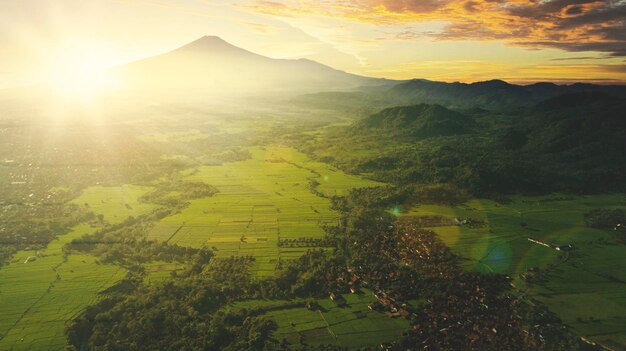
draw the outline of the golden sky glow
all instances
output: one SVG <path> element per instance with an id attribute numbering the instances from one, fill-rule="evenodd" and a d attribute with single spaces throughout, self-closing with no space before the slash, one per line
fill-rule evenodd
<path id="1" fill-rule="evenodd" d="M 0 88 L 50 80 L 78 67 L 71 78 L 79 87 L 87 77 L 97 77 L 99 70 L 174 49 L 205 35 L 216 35 L 233 44 L 263 55 L 278 58 L 309 58 L 336 68 L 363 75 L 400 79 L 419 78 L 449 81 L 477 81 L 497 78 L 513 82 L 526 83 L 536 81 L 626 83 L 626 1 L 560 0 L 543 1 L 537 0 L 342 0 L 338 1 L 318 0 L 250 0 L 228 1 L 192 0 L 186 1 L 160 0 L 21 0 L 0 2 Z"/>

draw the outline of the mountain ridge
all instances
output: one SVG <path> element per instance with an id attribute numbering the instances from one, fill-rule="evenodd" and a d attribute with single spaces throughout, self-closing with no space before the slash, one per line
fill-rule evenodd
<path id="1" fill-rule="evenodd" d="M 260 55 L 233 45 L 216 36 L 205 36 L 171 51 L 130 63 L 119 68 L 118 73 L 134 87 L 152 89 L 156 88 L 169 89 L 199 89 L 212 90 L 217 93 L 229 93 L 252 92 L 259 94 L 266 92 L 295 92 L 300 93 L 329 90 L 350 90 L 365 86 L 374 86 L 391 82 L 384 79 L 365 77 L 341 71 L 309 59 L 278 59 Z"/>
<path id="2" fill-rule="evenodd" d="M 136 61 L 120 67 L 118 71 L 131 87 L 146 90 L 158 89 L 193 94 L 196 90 L 214 94 L 234 94 L 245 93 L 259 95 L 266 93 L 275 93 L 294 96 L 313 96 L 320 93 L 327 94 L 320 98 L 315 97 L 307 103 L 326 107 L 339 104 L 345 107 L 364 102 L 378 108 L 402 105 L 413 105 L 421 103 L 438 104 L 451 108 L 483 108 L 492 110 L 513 107 L 528 107 L 547 99 L 575 92 L 600 92 L 619 97 L 626 97 L 626 85 L 597 85 L 586 83 L 575 83 L 568 85 L 561 85 L 549 82 L 539 82 L 526 85 L 512 84 L 500 79 L 494 79 L 470 83 L 433 81 L 425 79 L 395 80 L 363 76 L 342 71 L 310 59 L 281 59 L 264 56 L 236 46 L 217 36 L 208 35 L 200 38 L 168 52 Z M 334 98 L 332 94 L 345 94 Z M 346 92 L 355 96 L 345 96 Z"/>
<path id="3" fill-rule="evenodd" d="M 513 106 L 531 106 L 544 100 L 568 94 L 582 92 L 599 92 L 618 97 L 626 97 L 626 85 L 597 85 L 585 83 L 576 83 L 568 85 L 559 85 L 548 82 L 539 82 L 527 85 L 518 85 L 499 80 L 492 80 L 469 83 L 454 82 L 450 83 L 431 81 L 420 79 L 414 79 L 407 82 L 397 84 L 385 92 L 390 98 L 397 101 L 414 103 L 418 102 L 437 103 L 445 106 L 458 108 L 479 107 L 494 109 Z"/>

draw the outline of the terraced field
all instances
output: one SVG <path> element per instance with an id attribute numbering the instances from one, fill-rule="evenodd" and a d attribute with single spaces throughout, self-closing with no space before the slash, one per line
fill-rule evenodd
<path id="1" fill-rule="evenodd" d="M 218 166 L 203 166 L 187 174 L 185 179 L 196 182 L 200 181 L 217 187 L 220 192 L 213 197 L 195 200 L 185 209 L 179 213 L 161 220 L 150 234 L 150 238 L 193 247 L 207 246 L 217 248 L 217 256 L 226 257 L 234 255 L 250 255 L 256 258 L 254 270 L 258 276 L 272 276 L 279 262 L 301 256 L 309 247 L 279 247 L 278 241 L 288 239 L 322 239 L 325 234 L 323 226 L 337 224 L 338 213 L 330 209 L 330 200 L 320 195 L 344 194 L 350 188 L 374 186 L 378 183 L 337 171 L 322 163 L 310 161 L 305 155 L 287 147 L 273 146 L 273 147 L 251 149 L 252 159 L 228 163 Z M 311 190 L 311 181 L 319 182 L 317 189 L 321 194 L 316 195 Z"/>
<path id="2" fill-rule="evenodd" d="M 514 197 L 511 203 L 504 205 L 486 200 L 473 200 L 457 207 L 422 205 L 402 214 L 412 216 L 442 216 L 449 219 L 461 219 L 471 218 L 483 221 L 485 225 L 473 226 L 469 224 L 431 227 L 455 252 L 464 257 L 467 268 L 484 272 L 498 272 L 512 275 L 517 286 L 534 298 L 544 303 L 581 334 L 610 345 L 615 342 L 624 344 L 626 340 L 626 274 L 623 269 L 626 262 L 623 244 L 617 244 L 611 232 L 585 227 L 583 215 L 595 208 L 626 208 L 626 197 L 621 194 L 576 197 L 560 195 L 536 197 Z M 542 281 L 528 286 L 519 276 L 535 266 L 542 271 Z M 537 239 L 552 245 L 574 245 L 572 253 L 566 253 L 529 241 L 528 238 Z"/>
<path id="3" fill-rule="evenodd" d="M 57 350 L 64 349 L 66 341 L 64 333 L 65 323 L 78 313 L 98 299 L 98 293 L 123 278 L 126 274 L 125 270 L 117 266 L 97 264 L 93 256 L 87 255 L 71 254 L 64 258 L 62 248 L 66 243 L 96 229 L 86 224 L 82 224 L 75 227 L 68 233 L 51 242 L 46 249 L 37 251 L 19 251 L 9 264 L 0 270 L 0 350 Z M 99 187 L 87 188 L 80 197 L 74 201 L 79 204 L 88 204 L 89 208 L 97 214 L 102 214 L 105 221 L 112 223 L 120 222 L 130 216 L 148 212 L 155 206 L 138 202 L 137 198 L 146 192 L 149 188 L 133 186 L 113 187 Z"/>

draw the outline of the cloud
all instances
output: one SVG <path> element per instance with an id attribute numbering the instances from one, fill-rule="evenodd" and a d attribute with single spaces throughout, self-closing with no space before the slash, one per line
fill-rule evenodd
<path id="1" fill-rule="evenodd" d="M 277 16 L 325 16 L 381 26 L 394 26 L 401 25 L 402 29 L 390 36 L 390 39 L 409 40 L 427 35 L 436 40 L 503 41 L 507 43 L 533 49 L 552 48 L 574 52 L 587 51 L 596 51 L 615 56 L 626 56 L 626 1 L 620 0 L 435 0 L 301 0 L 296 2 L 268 1 L 255 1 L 245 6 L 251 10 Z M 449 24 L 437 33 L 413 32 L 407 27 L 428 21 L 445 21 Z"/>
<path id="2" fill-rule="evenodd" d="M 567 51 L 578 52 L 586 52 L 590 51 L 610 53 L 613 56 L 623 57 L 626 56 L 626 47 L 624 42 L 572 42 L 568 41 L 564 42 L 544 41 L 539 41 L 535 42 L 525 42 L 520 44 L 532 48 L 556 48 Z"/>
<path id="3" fill-rule="evenodd" d="M 603 60 L 612 58 L 610 57 L 605 57 L 585 56 L 577 56 L 575 57 L 568 57 L 552 58 L 551 61 L 566 61 L 585 60 Z"/>
<path id="4" fill-rule="evenodd" d="M 240 21 L 240 23 L 258 32 L 265 33 L 271 32 L 273 28 L 273 27 L 267 24 L 245 21 Z"/>
<path id="5" fill-rule="evenodd" d="M 472 82 L 496 78 L 511 82 L 524 84 L 542 81 L 550 81 L 558 83 L 589 82 L 608 84 L 624 83 L 626 79 L 626 64 L 598 64 L 554 63 L 535 65 L 528 65 L 524 64 L 487 62 L 476 60 L 433 60 L 413 62 L 394 66 L 371 69 L 369 74 L 399 78 L 410 76 L 422 76 L 428 79 L 451 82 L 455 81 Z"/>
<path id="6" fill-rule="evenodd" d="M 582 14 L 584 10 L 583 11 L 583 7 L 579 6 L 569 6 L 565 11 L 565 12 L 567 15 L 571 15 L 573 16 Z"/>
<path id="7" fill-rule="evenodd" d="M 428 13 L 440 9 L 446 5 L 448 1 L 444 0 L 384 0 L 379 3 L 389 11 L 396 12 Z M 378 2 L 372 2 L 372 5 L 378 5 Z"/>

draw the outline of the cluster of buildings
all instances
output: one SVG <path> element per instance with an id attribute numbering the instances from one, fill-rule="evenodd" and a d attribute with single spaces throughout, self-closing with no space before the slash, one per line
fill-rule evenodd
<path id="1" fill-rule="evenodd" d="M 406 307 L 406 304 L 399 304 L 391 297 L 387 293 L 381 292 L 373 293 L 373 296 L 378 300 L 369 304 L 368 303 L 368 308 L 375 311 L 384 311 L 388 313 L 390 317 L 394 318 L 401 317 L 408 319 L 411 315 L 411 314 Z"/>

